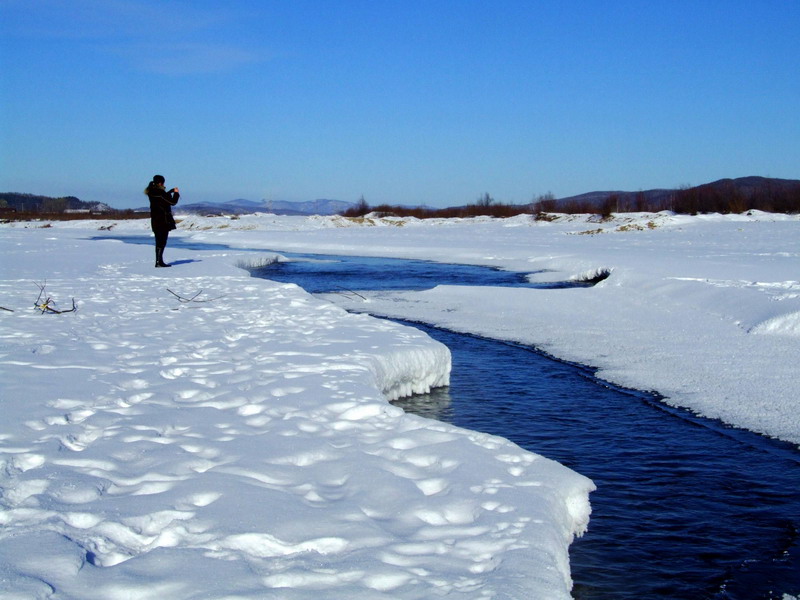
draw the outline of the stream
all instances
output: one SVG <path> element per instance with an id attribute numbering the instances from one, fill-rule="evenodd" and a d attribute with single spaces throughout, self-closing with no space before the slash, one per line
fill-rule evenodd
<path id="1" fill-rule="evenodd" d="M 797 532 L 800 518 L 800 453 L 792 446 L 669 407 L 650 394 L 616 388 L 595 379 L 589 369 L 551 359 L 529 347 L 466 335 L 412 323 L 449 347 L 453 357 L 453 374 L 450 387 L 397 402 L 404 410 L 474 430 L 500 435 L 527 449 L 551 458 L 593 479 L 599 489 L 591 494 L 592 513 L 588 533 L 569 548 L 576 599 L 723 599 L 750 600 L 783 597 L 783 592 L 800 590 L 800 549 Z"/>

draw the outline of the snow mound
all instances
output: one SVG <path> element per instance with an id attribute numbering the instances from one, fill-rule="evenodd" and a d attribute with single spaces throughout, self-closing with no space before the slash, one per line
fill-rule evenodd
<path id="1" fill-rule="evenodd" d="M 612 269 L 610 268 L 601 267 L 599 268 L 594 268 L 574 275 L 569 278 L 569 280 L 574 282 L 596 284 L 606 279 L 611 275 Z"/>
<path id="2" fill-rule="evenodd" d="M 800 311 L 788 313 L 771 318 L 751 328 L 749 333 L 765 335 L 780 335 L 800 337 Z"/>
<path id="3" fill-rule="evenodd" d="M 439 344 L 431 344 L 423 348 L 394 348 L 385 353 L 376 354 L 371 362 L 377 385 L 388 400 L 394 400 L 414 394 L 424 394 L 435 388 L 449 385 L 451 365 L 450 353 L 446 346 Z"/>

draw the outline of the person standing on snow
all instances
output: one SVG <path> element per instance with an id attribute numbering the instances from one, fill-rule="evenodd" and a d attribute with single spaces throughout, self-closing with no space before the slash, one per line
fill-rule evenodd
<path id="1" fill-rule="evenodd" d="M 178 188 L 173 188 L 167 192 L 165 188 L 165 178 L 161 175 L 155 175 L 144 192 L 149 198 L 151 218 L 151 227 L 155 237 L 156 262 L 154 267 L 172 267 L 163 261 L 163 253 L 167 243 L 168 236 L 170 231 L 176 229 L 176 224 L 170 207 L 176 205 L 180 196 Z"/>

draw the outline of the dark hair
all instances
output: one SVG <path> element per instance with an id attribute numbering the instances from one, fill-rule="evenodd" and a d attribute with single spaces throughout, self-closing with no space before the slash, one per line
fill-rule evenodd
<path id="1" fill-rule="evenodd" d="M 165 182 L 165 178 L 161 175 L 154 175 L 152 180 L 144 190 L 144 194 L 149 195 L 150 189 L 159 185 L 163 185 Z"/>

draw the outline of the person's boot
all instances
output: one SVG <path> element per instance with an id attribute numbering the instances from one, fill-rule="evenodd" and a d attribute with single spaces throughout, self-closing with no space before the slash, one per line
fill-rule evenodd
<path id="1" fill-rule="evenodd" d="M 156 247 L 156 260 L 155 267 L 171 267 L 171 265 L 167 264 L 163 261 L 163 257 L 164 247 Z"/>

